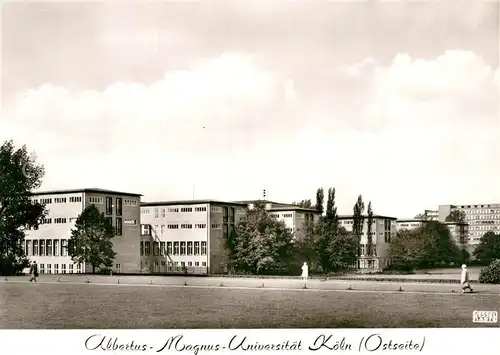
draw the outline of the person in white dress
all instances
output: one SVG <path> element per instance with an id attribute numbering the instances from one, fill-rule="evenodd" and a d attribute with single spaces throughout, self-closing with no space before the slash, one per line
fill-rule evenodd
<path id="1" fill-rule="evenodd" d="M 465 293 L 466 288 L 467 289 L 471 292 L 473 292 L 473 290 L 470 285 L 469 280 L 469 274 L 467 268 L 468 267 L 464 264 L 460 267 L 462 268 L 461 277 L 462 293 Z"/>
<path id="2" fill-rule="evenodd" d="M 303 266 L 302 267 L 302 273 L 301 277 L 302 277 L 305 283 L 307 283 L 308 275 L 308 267 L 307 262 L 304 262 Z"/>

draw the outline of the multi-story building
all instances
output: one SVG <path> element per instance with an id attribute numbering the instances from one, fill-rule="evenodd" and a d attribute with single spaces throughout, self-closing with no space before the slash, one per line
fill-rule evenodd
<path id="1" fill-rule="evenodd" d="M 114 250 L 117 254 L 114 261 L 113 271 L 119 273 L 130 273 L 139 272 L 140 258 L 138 241 L 140 237 L 140 194 L 129 193 L 93 188 L 84 188 L 86 189 L 63 190 L 40 192 L 33 193 L 32 200 L 46 205 L 47 214 L 38 228 L 29 230 L 25 240 L 25 251 L 31 261 L 37 261 L 40 273 L 69 273 L 92 272 L 92 266 L 85 264 L 74 264 L 67 252 L 67 244 L 69 240 L 77 218 L 85 208 L 94 204 L 109 220 L 115 228 L 116 235 L 112 241 Z"/>
<path id="2" fill-rule="evenodd" d="M 419 228 L 425 225 L 429 220 L 425 219 L 422 219 L 417 218 L 413 219 L 398 219 L 396 222 L 396 229 L 397 231 L 404 230 L 411 230 Z"/>
<path id="3" fill-rule="evenodd" d="M 389 249 L 389 244 L 392 238 L 396 233 L 396 222 L 397 218 L 377 215 L 373 215 L 372 230 L 371 229 L 372 239 L 372 250 L 373 252 L 371 256 L 367 256 L 368 244 L 368 216 L 364 216 L 363 233 L 360 240 L 360 255 L 357 262 L 356 268 L 357 268 L 363 271 L 378 271 L 383 269 L 390 264 Z M 352 215 L 346 216 L 340 215 L 339 220 L 340 225 L 349 231 L 353 230 L 354 219 Z"/>
<path id="4" fill-rule="evenodd" d="M 193 200 L 191 201 L 172 201 L 144 202 L 141 206 L 141 238 L 137 244 L 140 249 L 140 267 L 143 272 L 164 273 L 177 273 L 214 274 L 227 272 L 227 255 L 226 242 L 235 225 L 246 212 L 246 205 L 241 203 L 215 201 L 211 200 Z"/>
<path id="5" fill-rule="evenodd" d="M 308 222 L 316 223 L 321 216 L 322 213 L 312 208 L 304 208 L 297 205 L 291 204 L 280 203 L 264 200 L 252 200 L 250 201 L 238 201 L 238 203 L 243 203 L 247 205 L 249 209 L 253 209 L 255 204 L 258 202 L 264 203 L 266 209 L 271 217 L 280 221 L 284 221 L 287 228 L 290 232 L 294 234 L 301 231 Z"/>
<path id="6" fill-rule="evenodd" d="M 496 233 L 500 233 L 500 204 L 476 204 L 474 205 L 440 205 L 438 210 L 439 212 L 439 220 L 443 222 L 447 219 L 446 218 L 451 212 L 456 210 L 465 212 L 465 222 L 467 222 L 469 226 L 469 235 L 468 244 L 474 249 L 479 243 L 481 238 L 486 232 L 491 231 Z"/>

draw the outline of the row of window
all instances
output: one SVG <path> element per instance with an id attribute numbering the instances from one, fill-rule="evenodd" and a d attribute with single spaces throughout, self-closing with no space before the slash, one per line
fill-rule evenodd
<path id="1" fill-rule="evenodd" d="M 176 261 L 172 262 L 170 261 L 166 262 L 163 260 L 159 261 L 158 260 L 154 261 L 141 261 L 141 269 L 145 266 L 149 266 L 149 265 L 153 266 L 157 268 L 161 265 L 163 267 L 173 268 L 186 267 L 201 267 L 199 266 L 205 267 L 207 266 L 207 262 L 202 262 L 194 261 L 196 262 L 188 261 L 189 262 L 181 261 L 182 262 Z M 173 270 L 176 271 L 183 271 L 179 269 L 180 270 Z"/>
<path id="2" fill-rule="evenodd" d="M 155 256 L 178 255 L 207 255 L 207 241 L 197 241 L 193 242 L 191 241 L 185 242 L 187 241 L 161 242 L 155 242 L 145 241 L 140 243 L 140 256 L 148 256 L 152 255 Z"/>
<path id="3" fill-rule="evenodd" d="M 150 214 L 153 209 L 154 214 L 154 218 L 159 218 L 161 214 L 162 218 L 166 217 L 166 213 L 178 213 L 179 211 L 184 213 L 189 212 L 206 212 L 208 208 L 204 207 L 180 207 L 182 208 L 174 207 L 170 207 L 168 208 L 153 208 L 155 209 L 147 208 L 141 208 L 141 214 Z M 235 215 L 235 210 L 233 207 L 229 208 L 224 206 L 224 215 Z M 211 212 L 216 213 L 222 213 L 223 211 L 222 207 L 218 206 L 211 206 Z M 236 214 L 244 214 L 246 210 L 242 209 L 236 209 Z"/>
<path id="4" fill-rule="evenodd" d="M 23 249 L 26 255 L 41 256 L 67 256 L 67 239 L 30 239 L 26 239 L 24 245 Z"/>
<path id="5" fill-rule="evenodd" d="M 61 274 L 71 273 L 75 273 L 74 269 L 74 264 L 46 264 L 41 263 L 40 265 L 39 263 L 39 273 L 42 274 L 56 274 L 63 273 Z M 77 264 L 76 273 L 81 273 L 82 271 L 81 264 Z M 59 265 L 60 265 L 60 269 L 59 270 Z"/>
<path id="6" fill-rule="evenodd" d="M 283 219 L 284 218 L 292 218 L 293 216 L 293 214 L 291 213 L 285 213 L 281 215 Z M 278 213 L 271 213 L 268 215 L 272 218 L 276 218 L 275 219 L 279 218 L 280 214 Z"/>

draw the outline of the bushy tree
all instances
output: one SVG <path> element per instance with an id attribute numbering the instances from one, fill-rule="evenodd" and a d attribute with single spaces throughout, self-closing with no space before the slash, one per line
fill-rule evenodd
<path id="1" fill-rule="evenodd" d="M 329 263 L 329 269 L 332 271 L 338 271 L 348 269 L 356 262 L 358 255 L 358 248 L 359 244 L 355 236 L 344 228 L 340 226 L 331 237 L 328 247 Z"/>
<path id="2" fill-rule="evenodd" d="M 496 260 L 491 261 L 491 263 L 487 266 L 482 269 L 481 269 L 478 282 L 483 283 L 496 284 L 500 284 L 500 259 L 496 259 Z"/>
<path id="3" fill-rule="evenodd" d="M 450 222 L 463 223 L 465 222 L 465 218 L 466 216 L 464 211 L 458 210 L 452 210 L 449 214 L 445 219 L 446 222 Z"/>
<path id="4" fill-rule="evenodd" d="M 71 232 L 71 236 L 67 245 L 68 254 L 75 263 L 86 263 L 92 265 L 92 272 L 95 273 L 97 267 L 103 267 L 111 268 L 116 254 L 113 249 L 113 245 L 112 240 L 115 234 L 114 228 L 105 217 L 104 213 L 101 213 L 95 205 L 90 205 L 78 216 L 75 224 L 75 228 Z"/>
<path id="5" fill-rule="evenodd" d="M 368 205 L 367 212 L 367 254 L 368 256 L 372 256 L 373 252 L 373 243 L 372 245 L 373 240 L 372 236 L 373 224 L 373 213 L 371 201 L 370 201 Z"/>
<path id="6" fill-rule="evenodd" d="M 233 249 L 230 253 L 231 264 L 236 271 L 258 274 L 277 272 L 281 272 L 288 267 L 293 255 L 293 235 L 288 231 L 284 222 L 273 219 L 267 212 L 263 203 L 258 201 L 254 206 L 239 222 L 236 226 L 236 235 Z"/>
<path id="7" fill-rule="evenodd" d="M 28 154 L 26 146 L 16 149 L 13 141 L 7 141 L 0 148 L 0 274 L 10 275 L 19 272 L 30 264 L 23 250 L 25 231 L 32 227 L 36 228 L 45 214 L 45 207 L 41 204 L 32 202 L 30 198 L 31 192 L 40 187 L 44 172 L 43 166 L 37 163 L 35 154 Z"/>
<path id="8" fill-rule="evenodd" d="M 485 263 L 489 263 L 493 260 L 500 259 L 500 234 L 497 234 L 491 231 L 489 231 L 482 236 L 479 244 L 474 251 L 473 254 L 475 258 Z"/>
<path id="9" fill-rule="evenodd" d="M 306 199 L 299 202 L 294 202 L 291 204 L 296 205 L 302 208 L 312 208 L 312 204 L 311 199 Z"/>
<path id="10" fill-rule="evenodd" d="M 324 205 L 323 207 L 324 201 L 324 192 L 323 188 L 318 188 L 316 195 L 316 202 L 315 209 L 320 212 L 323 213 L 324 209 Z"/>

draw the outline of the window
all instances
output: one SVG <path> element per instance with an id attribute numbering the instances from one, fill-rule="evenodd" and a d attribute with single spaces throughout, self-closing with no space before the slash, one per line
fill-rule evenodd
<path id="1" fill-rule="evenodd" d="M 62 239 L 61 242 L 61 256 L 67 256 L 67 241 L 66 239 Z"/>
<path id="2" fill-rule="evenodd" d="M 192 263 L 190 260 L 188 263 L 188 267 L 192 267 Z"/>
<path id="3" fill-rule="evenodd" d="M 206 207 L 195 207 L 195 212 L 206 212 Z"/>
<path id="4" fill-rule="evenodd" d="M 62 198 L 56 198 L 54 199 L 54 203 L 66 203 L 67 201 L 68 200 L 64 197 Z"/>
<path id="5" fill-rule="evenodd" d="M 192 241 L 188 241 L 187 244 L 187 255 L 193 255 L 193 243 Z"/>
<path id="6" fill-rule="evenodd" d="M 202 262 L 202 266 L 205 267 L 207 266 L 207 263 L 206 262 Z"/>
<path id="7" fill-rule="evenodd" d="M 24 241 L 26 242 L 26 255 L 32 255 L 32 242 L 33 241 L 29 240 Z"/>
<path id="8" fill-rule="evenodd" d="M 106 197 L 106 215 L 112 215 L 113 211 L 113 204 L 112 206 L 113 198 L 111 197 Z"/>
<path id="9" fill-rule="evenodd" d="M 46 255 L 48 256 L 52 256 L 53 249 L 52 248 L 52 239 L 51 241 L 50 239 L 46 241 Z"/>
<path id="10" fill-rule="evenodd" d="M 58 224 L 67 223 L 67 218 L 55 218 L 54 221 L 55 224 Z"/>
<path id="11" fill-rule="evenodd" d="M 116 221 L 116 235 L 121 236 L 122 234 L 122 218 L 118 218 L 117 216 Z"/>
<path id="12" fill-rule="evenodd" d="M 104 203 L 104 199 L 103 197 L 89 196 L 89 203 L 94 204 L 102 204 Z"/>
<path id="13" fill-rule="evenodd" d="M 50 198 L 46 198 L 44 199 L 40 199 L 40 204 L 45 205 L 47 204 L 51 204 L 52 203 L 52 199 Z"/>
<path id="14" fill-rule="evenodd" d="M 181 212 L 192 212 L 192 207 L 183 207 L 185 208 L 181 208 Z"/>
<path id="15" fill-rule="evenodd" d="M 161 227 L 160 234 L 163 235 L 164 234 L 165 226 L 166 225 L 161 225 Z"/>
<path id="16" fill-rule="evenodd" d="M 52 273 L 51 268 L 51 264 L 47 264 L 47 273 L 50 274 Z"/>
<path id="17" fill-rule="evenodd" d="M 79 196 L 75 197 L 70 197 L 69 200 L 70 203 L 78 203 L 82 202 L 82 198 Z"/>
<path id="18" fill-rule="evenodd" d="M 106 217 L 107 224 L 108 222 L 109 224 L 109 225 L 113 226 L 112 217 Z"/>
<path id="19" fill-rule="evenodd" d="M 195 228 L 199 229 L 203 229 L 206 228 L 206 224 L 195 224 Z"/>
<path id="20" fill-rule="evenodd" d="M 40 273 L 43 274 L 45 273 L 45 265 L 43 264 L 41 264 L 39 265 L 40 269 Z"/>
<path id="21" fill-rule="evenodd" d="M 161 217 L 164 218 L 166 217 L 166 212 L 165 208 L 162 208 L 161 211 Z"/>
<path id="22" fill-rule="evenodd" d="M 54 274 L 58 274 L 59 272 L 58 264 L 54 264 Z"/>
<path id="23" fill-rule="evenodd" d="M 163 256 L 165 255 L 165 242 L 160 242 L 160 255 Z"/>
<path id="24" fill-rule="evenodd" d="M 143 256 L 144 254 L 144 242 L 141 241 L 140 244 L 140 255 Z"/>
<path id="25" fill-rule="evenodd" d="M 167 255 L 172 255 L 172 242 L 167 242 Z"/>
<path id="26" fill-rule="evenodd" d="M 158 256 L 159 254 L 159 242 L 153 242 L 153 254 L 154 256 Z"/>
<path id="27" fill-rule="evenodd" d="M 159 210 L 160 209 L 156 208 L 154 210 L 154 218 L 159 218 Z"/>
<path id="28" fill-rule="evenodd" d="M 224 224 L 223 231 L 223 238 L 227 238 L 228 236 L 228 225 L 226 224 Z"/>
<path id="29" fill-rule="evenodd" d="M 73 264 L 69 264 L 69 273 L 73 273 Z"/>
<path id="30" fill-rule="evenodd" d="M 204 241 L 202 241 L 201 244 L 201 255 L 206 255 L 207 253 L 207 243 Z"/>
<path id="31" fill-rule="evenodd" d="M 44 256 L 45 254 L 45 240 L 40 240 L 39 243 L 40 248 L 39 249 L 39 254 L 40 256 Z"/>
<path id="32" fill-rule="evenodd" d="M 186 255 L 186 242 L 182 241 L 181 243 L 180 241 L 180 255 Z"/>
<path id="33" fill-rule="evenodd" d="M 177 208 L 168 208 L 168 212 L 174 213 L 179 212 L 179 209 Z"/>
<path id="34" fill-rule="evenodd" d="M 150 225 L 144 224 L 142 225 L 141 226 L 141 234 L 144 235 L 151 235 Z"/>
<path id="35" fill-rule="evenodd" d="M 174 242 L 173 244 L 174 246 L 173 255 L 179 255 L 179 242 Z"/>
<path id="36" fill-rule="evenodd" d="M 61 264 L 61 270 L 63 274 L 66 274 L 66 264 Z"/>
<path id="37" fill-rule="evenodd" d="M 42 219 L 40 224 L 50 224 L 52 223 L 52 219 L 50 218 L 45 218 L 43 219 Z"/>
<path id="38" fill-rule="evenodd" d="M 77 266 L 77 273 L 81 273 L 82 267 L 81 263 L 78 263 Z"/>
<path id="39" fill-rule="evenodd" d="M 122 216 L 123 210 L 123 205 L 122 198 L 116 198 L 116 215 L 118 216 Z"/>
<path id="40" fill-rule="evenodd" d="M 192 229 L 192 224 L 181 224 L 181 229 Z"/>
<path id="41" fill-rule="evenodd" d="M 194 243 L 194 255 L 200 255 L 200 242 L 196 241 Z"/>
<path id="42" fill-rule="evenodd" d="M 220 229 L 221 228 L 221 224 L 212 224 L 212 229 Z"/>
<path id="43" fill-rule="evenodd" d="M 222 212 L 222 208 L 218 206 L 212 206 L 211 208 L 211 212 L 216 213 L 220 213 Z"/>
<path id="44" fill-rule="evenodd" d="M 195 266 L 198 267 L 199 267 L 199 262 L 195 262 Z"/>
<path id="45" fill-rule="evenodd" d="M 126 206 L 136 207 L 137 205 L 137 201 L 135 200 L 128 199 L 124 199 L 123 205 L 124 204 Z"/>
<path id="46" fill-rule="evenodd" d="M 151 252 L 150 247 L 151 249 L 150 243 L 149 241 L 145 241 L 145 255 L 148 256 L 149 256 Z"/>
<path id="47" fill-rule="evenodd" d="M 171 224 L 167 225 L 167 228 L 170 229 L 178 229 L 179 227 L 179 225 L 177 224 Z"/>
<path id="48" fill-rule="evenodd" d="M 135 219 L 125 219 L 124 222 L 125 226 L 136 226 L 137 224 L 137 220 Z"/>

